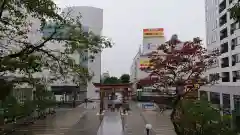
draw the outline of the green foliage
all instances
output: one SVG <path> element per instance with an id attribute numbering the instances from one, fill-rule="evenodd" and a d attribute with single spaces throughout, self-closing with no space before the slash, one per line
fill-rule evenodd
<path id="1" fill-rule="evenodd" d="M 56 5 L 53 0 L 0 0 L 0 51 L 1 49 L 0 58 L 0 76 L 6 76 L 9 74 L 18 74 L 22 76 L 15 77 L 13 80 L 8 81 L 10 85 L 0 85 L 1 93 L 0 100 L 3 100 L 9 93 L 9 92 L 13 87 L 22 83 L 26 83 L 32 86 L 42 78 L 42 77 L 37 78 L 32 76 L 36 73 L 44 71 L 49 71 L 48 75 L 50 76 L 46 82 L 50 83 L 59 79 L 66 80 L 70 80 L 78 85 L 86 84 L 87 80 L 91 79 L 92 74 L 89 73 L 87 68 L 76 62 L 71 56 L 78 51 L 81 57 L 83 53 L 87 51 L 93 54 L 90 58 L 94 58 L 94 55 L 104 49 L 112 46 L 111 41 L 105 37 L 93 34 L 91 31 L 84 31 L 80 20 L 80 15 L 74 19 L 70 17 L 71 11 L 63 12 L 61 13 L 59 8 Z M 56 48 L 65 48 L 63 49 L 54 49 L 46 46 L 50 43 L 54 43 L 60 46 Z M 49 21 L 54 22 L 50 31 L 46 31 L 46 28 L 50 25 Z M 42 31 L 45 35 L 40 38 L 40 31 Z M 40 23 L 39 27 L 37 27 L 38 22 Z"/>
<path id="2" fill-rule="evenodd" d="M 11 96 L 8 96 L 5 100 L 2 105 L 2 109 L 3 108 L 5 112 L 4 111 L 4 116 L 9 118 L 13 118 L 18 116 L 21 115 L 23 110 L 22 107 L 18 102 L 15 97 Z"/>
<path id="3" fill-rule="evenodd" d="M 130 82 L 130 78 L 129 74 L 123 74 L 120 78 L 121 83 L 129 83 Z"/>
<path id="4" fill-rule="evenodd" d="M 191 100 L 183 100 L 182 103 L 181 107 L 179 111 L 180 111 L 178 122 L 178 126 L 179 126 L 181 132 L 185 135 L 211 135 L 215 134 L 222 135 L 236 135 L 236 134 L 232 129 L 230 124 L 231 118 L 228 116 L 221 116 L 220 111 L 214 108 L 213 108 L 211 104 L 205 100 L 199 100 L 195 101 Z"/>
<path id="5" fill-rule="evenodd" d="M 230 17 L 236 20 L 236 21 L 240 21 L 240 5 L 239 0 L 237 0 L 239 1 L 235 3 L 233 7 L 229 9 L 230 15 Z"/>
<path id="6" fill-rule="evenodd" d="M 122 82 L 116 77 L 110 77 L 106 78 L 103 82 L 103 84 L 118 84 Z"/>

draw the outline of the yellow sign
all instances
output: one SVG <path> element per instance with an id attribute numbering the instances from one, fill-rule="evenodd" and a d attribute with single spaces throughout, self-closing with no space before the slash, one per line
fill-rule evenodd
<path id="1" fill-rule="evenodd" d="M 143 36 L 144 38 L 149 37 L 164 37 L 164 29 L 162 28 L 156 28 L 152 29 L 143 29 Z"/>
<path id="2" fill-rule="evenodd" d="M 140 68 L 145 68 L 149 67 L 150 63 L 150 61 L 145 59 L 146 60 L 140 60 Z"/>

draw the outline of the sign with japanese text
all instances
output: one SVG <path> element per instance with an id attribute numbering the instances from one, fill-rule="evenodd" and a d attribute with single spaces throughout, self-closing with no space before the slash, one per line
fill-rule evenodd
<path id="1" fill-rule="evenodd" d="M 162 28 L 154 28 L 150 29 L 143 29 L 143 36 L 144 38 L 151 37 L 164 37 L 164 29 Z"/>

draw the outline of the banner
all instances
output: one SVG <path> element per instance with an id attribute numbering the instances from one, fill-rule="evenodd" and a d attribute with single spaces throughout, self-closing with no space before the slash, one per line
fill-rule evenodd
<path id="1" fill-rule="evenodd" d="M 143 29 L 143 36 L 144 38 L 149 37 L 164 37 L 164 29 L 162 28 L 156 28 L 152 29 Z"/>

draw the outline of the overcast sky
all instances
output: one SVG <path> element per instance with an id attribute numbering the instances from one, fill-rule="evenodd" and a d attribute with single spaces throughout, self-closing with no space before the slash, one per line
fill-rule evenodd
<path id="1" fill-rule="evenodd" d="M 167 39 L 173 34 L 178 34 L 180 40 L 189 40 L 194 37 L 199 36 L 205 40 L 205 19 L 204 0 L 56 0 L 60 7 L 77 6 L 91 6 L 101 8 L 104 10 L 104 18 L 103 35 L 108 37 L 112 39 L 115 44 L 113 48 L 104 50 L 102 57 L 102 72 L 108 71 L 113 76 L 119 76 L 124 73 L 130 73 L 130 69 L 132 62 L 133 58 L 136 54 L 138 50 L 139 46 L 142 42 L 142 29 L 147 28 L 161 28 L 161 27 L 165 29 L 165 34 Z"/>

